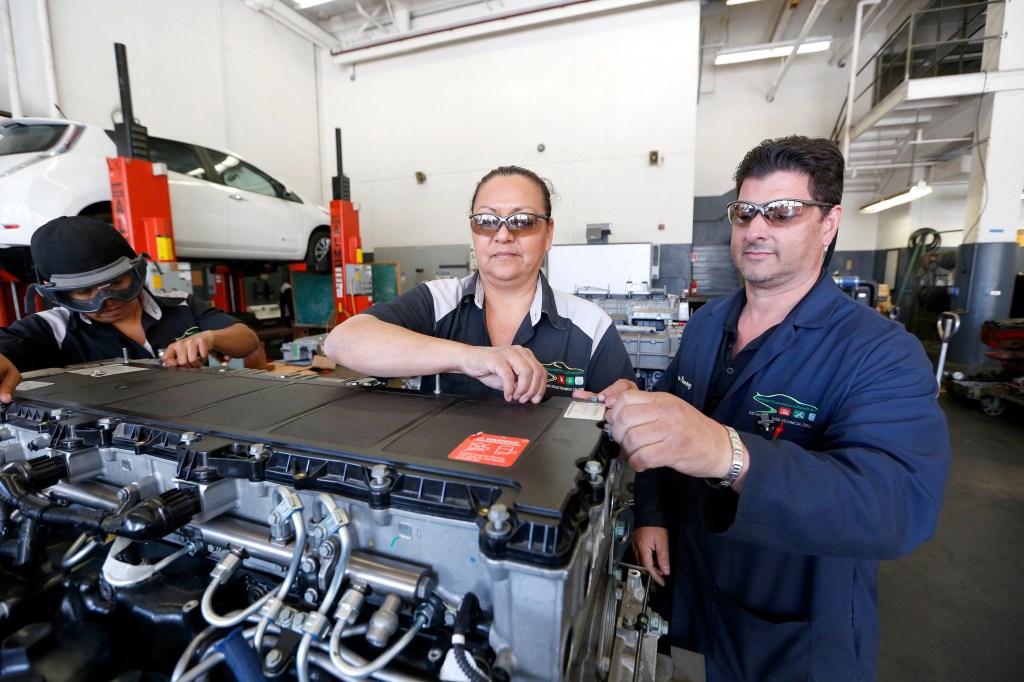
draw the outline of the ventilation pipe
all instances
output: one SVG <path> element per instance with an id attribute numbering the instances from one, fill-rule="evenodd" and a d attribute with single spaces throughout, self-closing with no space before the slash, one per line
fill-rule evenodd
<path id="1" fill-rule="evenodd" d="M 242 0 L 249 8 L 265 14 L 304 38 L 321 47 L 332 50 L 341 49 L 341 42 L 334 36 L 306 18 L 299 12 L 279 0 Z"/>
<path id="2" fill-rule="evenodd" d="M 17 118 L 23 115 L 14 43 L 9 0 L 0 0 L 0 29 L 2 33 L 5 52 L 10 99 L 11 113 L 13 117 Z"/>
<path id="3" fill-rule="evenodd" d="M 828 0 L 816 0 L 807 18 L 796 39 L 791 53 L 785 57 L 778 74 L 771 86 L 766 98 L 767 102 L 773 102 L 778 88 L 793 59 L 796 57 L 800 47 L 803 43 L 824 7 L 828 2 Z"/>
<path id="4" fill-rule="evenodd" d="M 40 27 L 41 48 L 49 117 L 58 118 L 63 117 L 58 107 L 58 94 L 49 16 L 48 5 L 48 0 L 38 0 L 38 16 Z"/>
<path id="5" fill-rule="evenodd" d="M 859 50 L 860 46 L 863 17 L 863 11 L 865 7 L 879 4 L 882 0 L 861 0 L 856 7 L 855 23 L 849 65 L 850 70 L 848 86 L 847 103 L 842 141 L 842 151 L 844 159 L 849 159 L 850 137 L 852 122 L 856 80 L 858 69 Z"/>

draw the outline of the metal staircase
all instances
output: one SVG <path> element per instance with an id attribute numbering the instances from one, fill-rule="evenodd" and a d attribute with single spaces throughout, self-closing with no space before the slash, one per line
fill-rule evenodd
<path id="1" fill-rule="evenodd" d="M 852 121 L 847 125 L 845 101 L 831 137 L 839 143 L 848 131 L 847 190 L 882 193 L 934 174 L 949 178 L 969 170 L 969 148 L 975 142 L 980 94 L 1021 86 L 1022 75 L 1016 72 L 984 71 L 985 42 L 1004 38 L 1000 35 L 986 35 L 986 20 L 991 7 L 1004 4 L 1004 0 L 992 1 L 937 0 L 910 15 L 858 71 Z"/>

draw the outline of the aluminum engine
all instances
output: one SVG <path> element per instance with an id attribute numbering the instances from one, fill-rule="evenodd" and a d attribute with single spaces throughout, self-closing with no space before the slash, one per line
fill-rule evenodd
<path id="1" fill-rule="evenodd" d="M 170 370 L 135 362 L 27 374 L 11 405 L 0 411 L 0 448 L 5 463 L 0 476 L 0 637 L 4 638 L 1 673 L 51 681 L 97 679 L 199 679 L 209 671 L 212 679 L 236 679 L 529 680 L 653 680 L 657 640 L 666 628 L 646 604 L 647 574 L 615 562 L 630 532 L 628 511 L 616 495 L 622 466 L 600 427 L 600 407 L 553 397 L 538 405 L 411 393 L 323 379 L 295 379 L 244 370 Z"/>

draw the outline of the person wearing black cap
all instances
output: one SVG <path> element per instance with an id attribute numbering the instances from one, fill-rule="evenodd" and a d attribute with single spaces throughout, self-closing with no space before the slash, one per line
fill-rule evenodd
<path id="1" fill-rule="evenodd" d="M 31 251 L 39 282 L 32 287 L 55 308 L 28 316 L 0 330 L 0 402 L 9 403 L 24 371 L 126 356 L 133 359 L 156 358 L 162 349 L 164 366 L 202 366 L 210 352 L 241 358 L 258 349 L 259 339 L 251 329 L 217 308 L 213 308 L 189 295 L 185 297 L 158 297 L 145 290 L 146 262 L 117 230 L 105 223 L 88 217 L 60 217 L 40 227 L 31 238 Z"/>

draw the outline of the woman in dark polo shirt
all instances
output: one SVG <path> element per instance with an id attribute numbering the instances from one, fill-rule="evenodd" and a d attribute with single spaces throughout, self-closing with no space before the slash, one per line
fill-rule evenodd
<path id="1" fill-rule="evenodd" d="M 551 214 L 550 184 L 528 169 L 503 165 L 481 178 L 472 197 L 469 225 L 479 270 L 464 279 L 438 280 L 421 284 L 391 302 L 379 303 L 332 330 L 324 346 L 328 357 L 354 370 L 381 377 L 441 374 L 441 391 L 466 395 L 503 395 L 507 401 L 538 403 L 545 395 L 570 395 L 574 389 L 600 390 L 620 378 L 635 379 L 628 356 L 609 316 L 597 305 L 551 288 L 540 269 L 545 255 L 552 245 L 555 224 Z M 434 381 L 424 381 L 424 387 L 434 388 Z"/>

